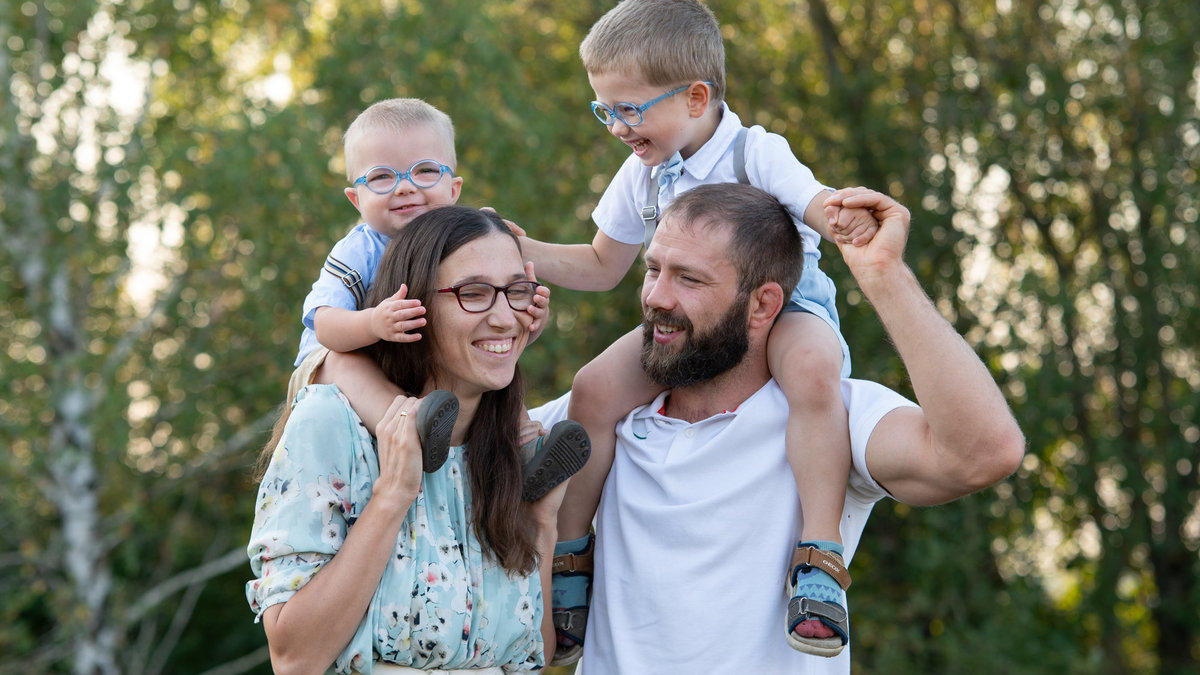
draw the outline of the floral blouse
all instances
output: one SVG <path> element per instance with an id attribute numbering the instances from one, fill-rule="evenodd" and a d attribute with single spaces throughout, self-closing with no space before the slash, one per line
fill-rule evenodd
<path id="1" fill-rule="evenodd" d="M 538 575 L 510 575 L 485 554 L 471 525 L 471 496 L 465 482 L 465 446 L 452 447 L 446 464 L 436 472 L 423 475 L 421 491 L 408 512 L 396 540 L 393 557 L 355 635 L 333 664 L 337 673 L 371 673 L 374 659 L 420 669 L 467 669 L 499 666 L 506 672 L 527 672 L 545 665 L 541 633 L 542 593 Z M 379 468 L 375 442 L 343 394 L 333 385 L 311 385 L 297 395 L 286 429 L 259 487 L 253 528 L 247 550 L 255 578 L 246 584 L 247 600 L 260 619 L 265 608 L 287 601 L 337 553 L 348 532 L 369 501 Z"/>

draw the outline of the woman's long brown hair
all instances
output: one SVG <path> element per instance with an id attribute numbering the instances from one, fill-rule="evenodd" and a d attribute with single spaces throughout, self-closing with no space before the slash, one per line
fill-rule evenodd
<path id="1" fill-rule="evenodd" d="M 429 211 L 410 222 L 388 245 L 364 305 L 371 308 L 395 293 L 403 283 L 408 285 L 407 297 L 419 299 L 427 309 L 428 323 L 418 331 L 423 339 L 404 344 L 382 340 L 361 350 L 376 362 L 387 378 L 406 392 L 422 393 L 427 383 L 433 382 L 437 369 L 432 348 L 436 340 L 437 317 L 433 309 L 438 269 L 444 259 L 471 241 L 496 232 L 517 239 L 496 215 L 466 207 L 446 206 Z M 510 384 L 502 389 L 484 393 L 467 433 L 467 471 L 472 503 L 472 525 L 484 546 L 504 569 L 516 573 L 531 574 L 535 568 L 534 530 L 521 496 L 522 478 L 518 444 L 520 415 L 524 407 L 524 381 L 518 367 Z M 259 461 L 264 469 L 283 433 L 290 406 L 285 405 Z"/>

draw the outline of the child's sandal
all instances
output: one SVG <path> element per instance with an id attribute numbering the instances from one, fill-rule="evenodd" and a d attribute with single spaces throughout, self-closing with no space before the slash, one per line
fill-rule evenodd
<path id="1" fill-rule="evenodd" d="M 590 439 L 581 424 L 571 420 L 563 420 L 554 425 L 549 433 L 522 447 L 522 457 L 529 457 L 522 465 L 523 483 L 523 499 L 528 502 L 535 501 L 582 469 L 590 455 Z"/>
<path id="2" fill-rule="evenodd" d="M 786 579 L 786 590 L 790 598 L 786 622 L 788 643 L 793 649 L 818 656 L 831 657 L 838 655 L 848 642 L 848 614 L 840 600 L 832 601 L 813 598 L 800 594 L 797 590 L 803 577 L 821 573 L 828 575 L 844 590 L 850 586 L 851 580 L 843 559 L 839 553 L 820 549 L 810 544 L 804 543 L 798 545 L 793 554 L 792 567 Z M 824 638 L 802 636 L 795 633 L 795 629 L 801 622 L 813 619 L 818 620 L 834 632 L 835 636 Z"/>
<path id="3" fill-rule="evenodd" d="M 583 597 L 568 597 L 565 602 L 553 603 L 565 605 L 552 607 L 552 619 L 557 639 L 557 646 L 550 666 L 556 667 L 574 664 L 581 658 L 589 610 L 593 572 L 593 555 L 595 547 L 595 535 L 590 534 L 585 548 L 581 552 L 554 556 L 552 567 L 552 582 L 574 576 L 582 576 L 586 578 L 586 591 Z"/>

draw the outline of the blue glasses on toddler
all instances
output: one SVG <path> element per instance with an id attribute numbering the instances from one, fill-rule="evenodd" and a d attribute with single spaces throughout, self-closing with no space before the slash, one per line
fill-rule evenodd
<path id="1" fill-rule="evenodd" d="M 401 181 L 407 179 L 416 187 L 422 189 L 431 188 L 438 184 L 444 174 L 454 175 L 452 168 L 430 159 L 416 161 L 406 172 L 400 172 L 390 166 L 377 166 L 370 169 L 362 176 L 353 182 L 352 186 L 364 185 L 372 192 L 379 194 L 388 194 L 394 191 Z"/>
<path id="2" fill-rule="evenodd" d="M 599 101 L 591 101 L 591 108 L 595 116 L 606 126 L 611 126 L 618 120 L 630 127 L 637 127 L 643 123 L 643 113 L 656 104 L 690 88 L 691 83 L 670 91 L 646 103 L 639 105 L 626 102 L 619 102 L 611 107 Z M 713 82 L 705 81 L 703 83 L 710 86 L 715 86 Z"/>

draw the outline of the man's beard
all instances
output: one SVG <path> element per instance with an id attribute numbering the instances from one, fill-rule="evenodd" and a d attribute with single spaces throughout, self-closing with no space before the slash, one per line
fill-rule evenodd
<path id="1" fill-rule="evenodd" d="M 650 309 L 644 311 L 642 361 L 644 372 L 655 382 L 669 388 L 682 387 L 709 381 L 728 371 L 741 362 L 749 348 L 747 297 L 740 293 L 727 311 L 709 331 L 696 333 L 690 320 L 685 317 Z M 656 323 L 675 326 L 684 331 L 685 337 L 679 347 L 660 345 L 654 341 L 654 327 Z"/>

